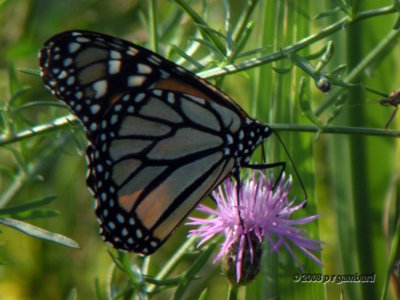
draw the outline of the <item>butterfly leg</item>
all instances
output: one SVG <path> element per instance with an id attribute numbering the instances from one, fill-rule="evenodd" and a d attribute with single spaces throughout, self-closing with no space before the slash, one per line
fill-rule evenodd
<path id="1" fill-rule="evenodd" d="M 389 132 L 390 132 L 390 129 L 388 128 L 391 123 L 396 115 L 398 110 L 398 106 L 397 105 L 391 114 L 389 118 L 385 124 L 385 130 Z"/>
<path id="2" fill-rule="evenodd" d="M 274 190 L 275 188 L 278 184 L 281 179 L 286 168 L 286 162 L 282 162 L 284 161 L 280 162 L 265 164 L 249 164 L 242 166 L 244 167 L 252 169 L 261 170 L 265 170 L 273 168 L 279 167 L 280 169 L 278 176 L 273 185 L 272 189 Z"/>
<path id="3" fill-rule="evenodd" d="M 240 222 L 241 226 L 243 229 L 244 232 L 245 230 L 245 228 L 243 220 L 241 216 L 240 203 L 240 190 L 241 186 L 240 175 L 240 171 L 235 171 L 235 172 L 233 175 L 236 181 L 236 187 L 237 205 L 238 215 Z"/>

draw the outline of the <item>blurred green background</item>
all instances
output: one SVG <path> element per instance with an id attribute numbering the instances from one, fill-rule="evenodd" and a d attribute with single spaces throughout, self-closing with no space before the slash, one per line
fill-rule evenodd
<path id="1" fill-rule="evenodd" d="M 388 300 L 399 296 L 397 279 L 388 263 L 392 242 L 398 215 L 398 140 L 383 129 L 393 108 L 379 105 L 380 96 L 355 87 L 337 86 L 325 95 L 317 89 L 310 75 L 299 68 L 295 61 L 276 59 L 265 65 L 225 77 L 221 88 L 230 95 L 252 116 L 274 125 L 285 143 L 306 186 L 310 201 L 303 215 L 320 213 L 319 225 L 307 227 L 313 238 L 319 238 L 326 243 L 321 257 L 324 267 L 322 271 L 303 255 L 298 255 L 306 271 L 328 274 L 376 274 L 376 284 L 294 283 L 290 275 L 299 271 L 292 263 L 266 260 L 263 272 L 250 289 L 242 290 L 240 296 L 249 299 L 260 297 L 256 290 L 267 282 L 269 263 L 280 265 L 278 292 L 282 299 L 377 299 L 385 289 L 385 283 L 389 281 Z M 58 210 L 59 216 L 31 219 L 26 222 L 71 238 L 79 243 L 80 249 L 72 249 L 30 237 L 0 224 L 0 299 L 66 299 L 74 287 L 80 299 L 95 299 L 95 278 L 103 285 L 109 276 L 112 260 L 107 252 L 108 246 L 100 240 L 93 209 L 93 200 L 85 185 L 86 166 L 83 157 L 85 138 L 82 127 L 70 125 L 47 134 L 0 146 L 0 209 L 55 195 L 58 199 L 46 209 Z M 56 33 L 72 29 L 84 29 L 102 32 L 137 42 L 152 49 L 152 29 L 149 25 L 149 1 L 117 1 L 87 0 L 83 1 L 3 0 L 0 4 L 0 72 L 1 134 L 16 132 L 49 122 L 68 113 L 44 87 L 40 77 L 22 72 L 21 68 L 38 69 L 38 51 L 45 41 Z M 357 12 L 371 12 L 354 24 L 349 23 L 297 53 L 303 57 L 320 51 L 330 40 L 336 50 L 325 70 L 329 72 L 342 64 L 348 65 L 342 80 L 363 63 L 367 64 L 351 80 L 387 94 L 399 87 L 400 54 L 395 26 L 398 14 L 386 8 L 398 1 L 347 1 L 308 1 L 259 1 L 249 19 L 255 27 L 243 51 L 269 46 L 243 58 L 237 58 L 237 62 L 276 52 L 347 18 L 357 17 Z M 191 38 L 200 36 L 194 20 L 174 1 L 156 1 L 160 53 L 174 60 L 183 60 L 171 46 L 176 45 L 185 51 L 193 42 Z M 232 24 L 240 18 L 248 1 L 189 1 L 195 11 L 205 19 L 211 28 L 226 34 L 226 8 L 229 3 Z M 346 132 L 340 135 L 299 133 L 297 125 L 312 125 L 299 106 L 299 100 L 306 100 L 324 124 L 333 112 L 339 115 L 329 124 L 335 128 L 351 126 L 382 129 L 380 138 Z M 209 289 L 209 299 L 221 299 L 226 294 L 227 284 L 218 266 L 205 266 L 206 279 L 193 283 L 188 298 L 197 297 L 206 285 Z M 181 228 L 151 259 L 150 273 L 157 271 L 185 238 L 188 228 Z M 289 160 L 276 138 L 266 143 L 269 161 Z M 195 61 L 208 56 L 208 68 L 229 64 L 201 45 L 194 57 Z M 302 75 L 307 77 L 305 93 L 298 92 Z M 301 199 L 303 194 L 295 177 L 294 195 Z M 399 115 L 390 126 L 393 131 L 399 123 Z M 337 99 L 343 99 L 344 103 L 336 112 Z M 278 124 L 288 124 L 288 130 L 283 130 Z M 315 66 L 321 57 L 310 61 Z M 290 164 L 287 172 L 294 173 Z"/>

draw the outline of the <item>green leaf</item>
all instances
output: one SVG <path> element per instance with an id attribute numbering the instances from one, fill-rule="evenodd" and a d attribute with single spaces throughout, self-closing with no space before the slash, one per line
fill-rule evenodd
<path id="1" fill-rule="evenodd" d="M 191 282 L 196 278 L 199 272 L 206 264 L 214 250 L 217 244 L 213 243 L 211 244 L 204 250 L 203 250 L 187 271 L 186 271 L 184 276 L 183 276 L 179 286 L 178 287 L 175 292 L 173 299 L 181 299 L 185 291 L 188 287 Z"/>
<path id="2" fill-rule="evenodd" d="M 199 300 L 207 300 L 208 298 L 208 289 L 204 289 L 201 294 L 199 298 Z"/>
<path id="3" fill-rule="evenodd" d="M 15 67 L 13 64 L 10 64 L 8 68 L 9 84 L 9 88 L 11 95 L 13 95 L 18 92 L 21 88 L 20 83 L 17 77 Z"/>
<path id="4" fill-rule="evenodd" d="M 217 50 L 221 53 L 225 53 L 224 52 L 225 47 L 219 39 L 220 33 L 209 26 L 208 25 L 204 20 L 193 8 L 190 4 L 183 0 L 175 0 L 175 1 L 193 20 L 198 26 L 200 31 L 202 34 L 203 38 L 207 40 L 214 45 Z"/>
<path id="5" fill-rule="evenodd" d="M 284 53 L 293 63 L 294 64 L 301 69 L 311 77 L 315 79 L 317 77 L 317 73 L 318 73 L 311 63 L 308 60 L 301 56 L 296 54 L 297 53 Z"/>
<path id="6" fill-rule="evenodd" d="M 53 209 L 36 209 L 32 210 L 18 213 L 17 214 L 5 215 L 5 217 L 10 217 L 14 219 L 23 220 L 30 220 L 40 218 L 46 218 L 55 217 L 60 215 L 60 211 Z"/>
<path id="7" fill-rule="evenodd" d="M 69 300 L 77 300 L 77 291 L 75 287 L 71 289 L 69 294 L 66 299 Z"/>
<path id="8" fill-rule="evenodd" d="M 330 77 L 340 77 L 345 73 L 347 69 L 347 65 L 346 64 L 342 64 L 337 67 L 331 72 L 329 74 Z"/>
<path id="9" fill-rule="evenodd" d="M 0 218 L 0 224 L 13 228 L 26 234 L 30 236 L 49 241 L 62 245 L 73 248 L 80 248 L 78 243 L 71 239 L 59 234 L 51 232 L 30 224 L 20 221 L 9 218 Z"/>
<path id="10" fill-rule="evenodd" d="M 334 9 L 328 10 L 318 14 L 312 19 L 316 20 L 331 16 L 336 15 L 341 11 L 341 8 L 339 7 L 335 7 Z"/>
<path id="11" fill-rule="evenodd" d="M 291 67 L 285 68 L 272 67 L 273 70 L 279 74 L 283 74 L 281 75 L 288 74 L 290 71 L 291 73 L 292 67 L 292 65 Z"/>
<path id="12" fill-rule="evenodd" d="M 352 8 L 350 4 L 343 0 L 332 0 L 340 9 L 348 15 L 351 15 Z"/>
<path id="13" fill-rule="evenodd" d="M 306 95 L 308 94 L 305 91 L 306 82 L 306 78 L 302 77 L 300 81 L 298 96 L 299 94 L 299 102 L 301 109 L 306 117 L 314 124 L 320 128 L 324 127 L 323 126 L 322 122 L 321 122 L 311 109 L 310 103 Z"/>
<path id="14" fill-rule="evenodd" d="M 16 90 L 12 95 L 10 102 L 10 104 L 14 104 L 15 101 L 24 95 L 27 91 L 31 89 L 29 86 L 23 86 L 16 89 Z"/>
<path id="15" fill-rule="evenodd" d="M 359 83 L 354 83 L 346 82 L 341 79 L 336 78 L 329 76 L 327 76 L 327 77 L 332 84 L 343 87 L 352 87 L 359 86 Z"/>
<path id="16" fill-rule="evenodd" d="M 271 46 L 269 45 L 262 47 L 251 50 L 244 52 L 240 53 L 237 57 L 238 58 L 244 58 L 249 56 L 252 57 L 258 54 L 263 55 L 263 54 L 271 49 Z"/>
<path id="17" fill-rule="evenodd" d="M 166 279 L 160 280 L 157 279 L 152 276 L 146 275 L 143 276 L 145 282 L 153 284 L 159 287 L 163 286 L 168 287 L 172 287 L 176 286 L 180 283 L 181 279 L 181 274 L 180 276 Z"/>
<path id="18" fill-rule="evenodd" d="M 326 45 L 319 50 L 315 52 L 309 53 L 311 54 L 307 54 L 303 57 L 308 60 L 313 60 L 318 58 L 324 55 L 325 52 L 326 54 L 327 46 L 329 45 Z"/>
<path id="19" fill-rule="evenodd" d="M 254 28 L 254 22 L 249 22 L 245 28 L 245 29 L 242 35 L 238 41 L 237 44 L 236 48 L 234 50 L 233 58 L 239 57 L 239 55 L 243 49 L 248 43 L 248 41 Z"/>
<path id="20" fill-rule="evenodd" d="M 219 60 L 225 60 L 225 57 L 223 52 L 219 51 L 219 49 L 212 43 L 204 39 L 198 38 L 193 38 L 195 37 L 188 39 L 194 41 L 195 41 L 199 43 L 207 48 L 215 55 L 216 55 Z"/>
<path id="21" fill-rule="evenodd" d="M 329 62 L 333 56 L 334 52 L 334 48 L 333 43 L 332 41 L 329 41 L 326 47 L 322 57 L 315 68 L 315 72 L 319 72 L 325 68 L 325 67 Z"/>
<path id="22" fill-rule="evenodd" d="M 52 107 L 58 107 L 66 109 L 67 107 L 66 105 L 61 102 L 49 101 L 31 101 L 33 102 L 29 102 L 18 107 L 13 111 L 15 112 L 19 112 L 23 110 L 30 109 L 38 107 L 47 107 L 45 108 Z"/>
<path id="23" fill-rule="evenodd" d="M 342 110 L 347 98 L 347 95 L 343 94 L 339 96 L 337 101 L 335 102 L 330 111 L 324 126 L 327 126 Z"/>
<path id="24" fill-rule="evenodd" d="M 47 197 L 22 204 L 22 205 L 12 207 L 1 209 L 0 210 L 0 216 L 8 214 L 6 215 L 14 214 L 25 211 L 34 209 L 42 206 L 47 205 L 55 201 L 58 198 L 55 196 L 47 196 Z"/>
<path id="25" fill-rule="evenodd" d="M 95 289 L 96 299 L 99 300 L 106 300 L 106 298 L 103 294 L 100 284 L 99 278 L 95 278 Z"/>
<path id="26" fill-rule="evenodd" d="M 191 56 L 186 54 L 185 51 L 184 51 L 178 47 L 174 45 L 171 45 L 172 50 L 182 57 L 187 61 L 194 66 L 199 69 L 204 69 L 205 67 L 200 63 L 196 60 L 191 57 Z"/>
<path id="27" fill-rule="evenodd" d="M 21 68 L 17 68 L 17 70 L 23 73 L 36 76 L 40 76 L 40 71 L 39 69 L 35 69 L 23 67 Z"/>

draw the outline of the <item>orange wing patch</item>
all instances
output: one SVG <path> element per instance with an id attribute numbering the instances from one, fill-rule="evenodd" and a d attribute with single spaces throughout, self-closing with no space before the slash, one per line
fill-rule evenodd
<path id="1" fill-rule="evenodd" d="M 118 197 L 118 202 L 121 208 L 122 207 L 126 212 L 130 212 L 138 199 L 143 190 L 139 190 L 127 195 L 123 195 Z"/>

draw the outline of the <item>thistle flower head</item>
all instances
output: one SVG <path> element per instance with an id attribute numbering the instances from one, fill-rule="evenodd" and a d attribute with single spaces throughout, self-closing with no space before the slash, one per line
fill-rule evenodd
<path id="1" fill-rule="evenodd" d="M 237 183 L 229 178 L 211 194 L 217 204 L 217 208 L 213 209 L 203 205 L 198 206 L 198 210 L 214 217 L 205 219 L 194 217 L 189 218 L 189 225 L 202 226 L 189 232 L 189 236 L 198 235 L 201 239 L 199 246 L 218 234 L 224 234 L 225 240 L 215 258 L 214 263 L 225 256 L 227 261 L 235 262 L 236 284 L 247 283 L 249 278 L 241 278 L 247 271 L 242 269 L 246 263 L 254 264 L 254 260 L 261 261 L 257 250 L 265 238 L 273 248 L 270 250 L 280 252 L 282 247 L 287 250 L 301 270 L 303 269 L 292 248 L 293 246 L 299 249 L 318 264 L 322 265 L 320 261 L 311 251 L 321 251 L 321 242 L 307 237 L 307 232 L 295 226 L 307 224 L 318 218 L 318 215 L 295 219 L 291 219 L 291 215 L 305 205 L 305 201 L 295 205 L 295 200 L 289 201 L 288 196 L 291 186 L 291 178 L 285 180 L 284 174 L 274 189 L 274 180 L 265 176 L 261 171 L 254 171 L 249 179 L 242 182 L 240 187 L 239 204 L 237 197 Z M 232 258 L 234 253 L 236 257 Z"/>

